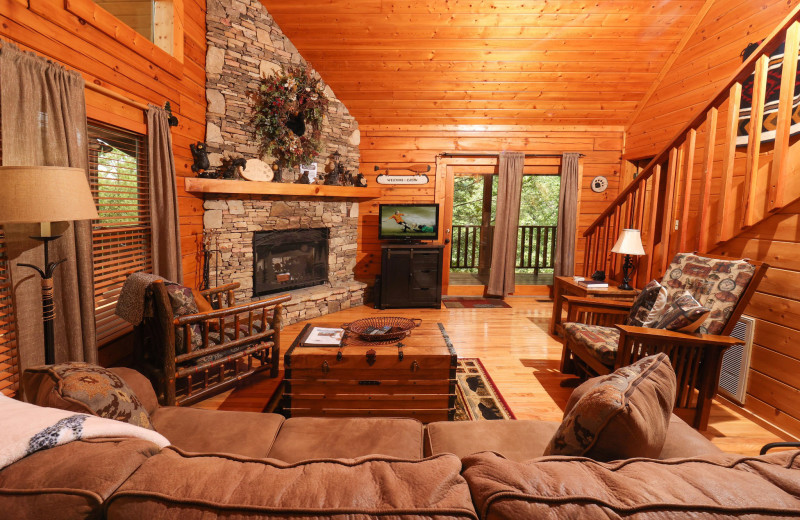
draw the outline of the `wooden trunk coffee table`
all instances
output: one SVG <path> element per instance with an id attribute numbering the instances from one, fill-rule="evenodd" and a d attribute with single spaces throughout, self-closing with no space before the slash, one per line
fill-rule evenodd
<path id="1" fill-rule="evenodd" d="M 341 323 L 315 322 L 307 325 L 289 348 L 284 357 L 285 377 L 284 409 L 291 417 L 310 416 L 322 417 L 359 416 L 390 417 L 411 417 L 426 423 L 441 420 L 452 420 L 455 410 L 455 394 L 457 355 L 441 324 L 424 321 L 410 335 L 399 341 L 375 344 L 361 340 L 356 336 L 346 336 L 343 348 L 331 347 L 301 346 L 313 327 L 340 327 Z"/>

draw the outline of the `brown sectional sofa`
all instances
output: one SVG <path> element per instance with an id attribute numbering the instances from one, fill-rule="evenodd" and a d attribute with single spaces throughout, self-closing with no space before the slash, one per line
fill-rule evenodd
<path id="1" fill-rule="evenodd" d="M 631 459 L 603 464 L 584 457 L 541 456 L 559 424 L 539 421 L 444 422 L 425 425 L 410 419 L 372 419 L 284 418 L 278 415 L 159 407 L 149 381 L 130 369 L 112 369 L 128 383 L 148 410 L 155 428 L 174 444 L 160 452 L 154 444 L 135 439 L 101 439 L 79 441 L 35 453 L 0 471 L 0 518 L 47 519 L 234 518 L 239 519 L 270 518 L 315 519 L 325 518 L 448 519 L 594 518 L 729 518 L 800 517 L 800 452 L 791 450 L 757 458 L 726 454 L 674 415 L 659 459 Z"/>

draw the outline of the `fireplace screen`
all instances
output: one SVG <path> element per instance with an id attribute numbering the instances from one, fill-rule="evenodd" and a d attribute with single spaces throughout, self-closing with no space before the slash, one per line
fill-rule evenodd
<path id="1" fill-rule="evenodd" d="M 254 296 L 262 295 L 326 283 L 328 279 L 328 245 L 329 231 L 326 227 L 315 229 L 281 230 L 255 232 L 253 241 L 254 263 Z"/>

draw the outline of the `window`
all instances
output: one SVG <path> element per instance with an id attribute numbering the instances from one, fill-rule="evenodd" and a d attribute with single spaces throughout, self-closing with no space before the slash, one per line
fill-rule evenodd
<path id="1" fill-rule="evenodd" d="M 100 219 L 93 222 L 93 260 L 95 295 L 95 311 L 98 347 L 107 343 L 132 330 L 130 324 L 114 314 L 122 285 L 129 274 L 139 271 L 152 272 L 151 235 L 146 143 L 142 135 L 91 121 L 88 128 L 90 186 L 98 208 Z"/>
<path id="2" fill-rule="evenodd" d="M 18 353 L 16 339 L 16 321 L 12 298 L 12 284 L 10 278 L 10 267 L 5 247 L 3 228 L 0 225 L 0 390 L 4 395 L 14 396 L 18 387 Z M 0 158 L 2 158 L 2 135 L 0 131 Z"/>
<path id="3" fill-rule="evenodd" d="M 176 37 L 175 26 L 175 8 L 173 0 L 94 0 L 94 4 L 101 7 L 120 21 L 170 55 L 174 55 L 174 41 Z"/>

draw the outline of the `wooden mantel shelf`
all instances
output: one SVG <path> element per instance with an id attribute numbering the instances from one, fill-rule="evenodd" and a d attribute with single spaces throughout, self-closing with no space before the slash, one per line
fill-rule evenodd
<path id="1" fill-rule="evenodd" d="M 211 179 L 184 177 L 185 191 L 193 193 L 231 194 L 238 195 L 262 195 L 285 196 L 350 198 L 366 199 L 379 197 L 381 192 L 380 188 L 370 187 L 363 188 L 355 187 L 319 185 L 309 185 L 288 183 L 258 182 L 234 180 Z"/>

